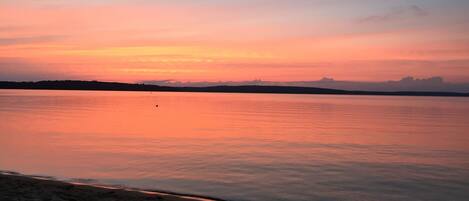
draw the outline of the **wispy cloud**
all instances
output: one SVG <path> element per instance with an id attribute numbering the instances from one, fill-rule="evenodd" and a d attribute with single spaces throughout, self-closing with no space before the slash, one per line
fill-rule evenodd
<path id="1" fill-rule="evenodd" d="M 55 41 L 62 39 L 65 36 L 58 36 L 55 35 L 51 36 L 43 36 L 23 37 L 16 37 L 4 38 L 0 38 L 0 45 L 15 45 L 22 44 L 41 43 Z"/>
<path id="2" fill-rule="evenodd" d="M 23 27 L 17 26 L 0 26 L 0 32 L 4 32 L 9 31 L 21 29 Z"/>
<path id="3" fill-rule="evenodd" d="M 416 5 L 410 5 L 412 6 L 407 6 L 403 7 L 395 8 L 385 13 L 377 15 L 373 15 L 362 18 L 358 21 L 361 23 L 373 23 L 391 21 L 402 19 L 417 17 L 423 17 L 428 15 L 429 14 L 427 11 L 420 7 Z"/>
<path id="4" fill-rule="evenodd" d="M 0 57 L 0 80 L 5 81 L 19 81 L 17 80 L 26 81 L 32 81 L 52 79 L 72 79 L 77 78 L 70 74 L 64 74 L 55 64 L 53 69 L 47 68 L 51 66 L 47 65 L 28 61 L 22 58 Z"/>

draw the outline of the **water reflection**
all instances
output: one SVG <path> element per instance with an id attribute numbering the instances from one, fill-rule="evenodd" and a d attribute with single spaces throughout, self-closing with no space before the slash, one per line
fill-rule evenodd
<path id="1" fill-rule="evenodd" d="M 461 98 L 311 95 L 175 93 L 54 91 L 0 90 L 0 168 L 31 174 L 49 175 L 66 178 L 85 178 L 96 179 L 101 182 L 208 195 L 234 200 L 464 200 L 469 196 L 469 134 L 469 99 Z"/>

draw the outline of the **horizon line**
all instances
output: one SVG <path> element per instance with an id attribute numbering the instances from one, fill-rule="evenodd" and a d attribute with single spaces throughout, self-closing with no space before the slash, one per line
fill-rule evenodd
<path id="1" fill-rule="evenodd" d="M 366 83 L 379 83 L 398 82 L 407 80 L 410 81 L 423 81 L 440 80 L 439 82 L 446 84 L 469 84 L 469 81 L 448 81 L 442 76 L 419 77 L 409 76 L 405 76 L 399 79 L 377 80 L 355 80 L 337 79 L 330 77 L 325 76 L 319 79 L 303 80 L 288 80 L 283 81 L 279 80 L 266 80 L 255 78 L 257 79 L 235 80 L 219 80 L 213 81 L 207 80 L 193 81 L 189 81 L 173 79 L 153 79 L 133 81 L 112 80 L 102 79 L 72 79 L 68 78 L 62 79 L 45 79 L 23 80 L 0 80 L 0 82 L 30 82 L 53 81 L 86 81 L 109 82 L 125 83 L 142 84 L 147 84 L 153 82 L 158 82 L 171 84 L 172 83 L 182 83 L 180 84 L 189 83 L 232 83 L 255 82 L 278 83 L 284 83 L 307 82 L 343 82 Z"/>

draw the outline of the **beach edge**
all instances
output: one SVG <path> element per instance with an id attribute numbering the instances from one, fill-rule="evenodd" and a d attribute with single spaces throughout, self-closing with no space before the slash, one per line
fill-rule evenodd
<path id="1" fill-rule="evenodd" d="M 0 171 L 0 200 L 8 201 L 9 200 L 58 200 L 95 201 L 104 200 L 123 201 L 144 200 L 148 201 L 152 200 L 167 201 L 227 201 L 221 199 L 204 196 L 149 189 L 143 189 L 126 187 L 120 186 L 104 185 L 92 183 L 84 183 L 62 180 L 58 180 L 53 177 L 32 175 L 27 175 L 11 171 Z"/>

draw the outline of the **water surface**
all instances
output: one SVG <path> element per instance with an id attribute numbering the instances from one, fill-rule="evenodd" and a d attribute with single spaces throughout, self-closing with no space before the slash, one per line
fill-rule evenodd
<path id="1" fill-rule="evenodd" d="M 456 200 L 466 200 L 469 196 L 469 98 L 430 97 L 354 96 L 254 94 L 118 92 L 90 91 L 54 91 L 0 90 L 0 169 L 16 171 L 28 174 L 48 175 L 66 179 L 74 178 L 93 179 L 97 182 L 212 196 L 235 201 L 267 201 L 274 200 L 297 201 L 326 200 Z"/>

